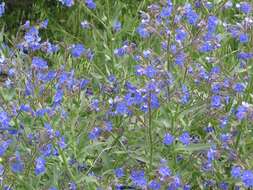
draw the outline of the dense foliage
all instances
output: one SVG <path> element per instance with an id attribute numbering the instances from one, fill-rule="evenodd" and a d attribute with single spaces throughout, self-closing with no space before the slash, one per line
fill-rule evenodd
<path id="1" fill-rule="evenodd" d="M 1 26 L 0 43 L 0 188 L 6 190 L 75 190 L 84 189 L 93 190 L 127 189 L 160 190 L 219 189 L 253 189 L 253 131 L 252 127 L 253 113 L 253 70 L 252 66 L 253 52 L 253 5 L 252 1 L 220 0 L 207 1 L 203 0 L 190 1 L 176 0 L 136 1 L 126 0 L 75 0 L 25 1 L 13 1 L 0 2 L 0 22 Z"/>

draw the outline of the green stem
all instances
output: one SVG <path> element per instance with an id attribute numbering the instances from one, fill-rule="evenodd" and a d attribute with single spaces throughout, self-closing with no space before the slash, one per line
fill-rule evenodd
<path id="1" fill-rule="evenodd" d="M 151 92 L 149 92 L 148 110 L 148 128 L 149 144 L 150 150 L 149 165 L 149 170 L 152 171 L 153 157 L 153 146 L 152 131 L 152 117 L 151 102 Z"/>

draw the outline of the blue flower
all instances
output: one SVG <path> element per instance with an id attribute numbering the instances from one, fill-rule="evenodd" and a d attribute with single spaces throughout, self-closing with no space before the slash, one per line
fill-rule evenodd
<path id="1" fill-rule="evenodd" d="M 47 62 L 43 59 L 39 57 L 33 57 L 32 62 L 32 67 L 36 69 L 43 70 L 48 69 L 48 67 Z"/>
<path id="2" fill-rule="evenodd" d="M 248 35 L 243 33 L 244 34 L 240 34 L 239 37 L 240 44 L 241 43 L 246 43 L 250 40 L 249 39 Z"/>
<path id="3" fill-rule="evenodd" d="M 243 92 L 245 88 L 243 84 L 239 83 L 236 83 L 233 88 L 237 93 L 242 93 Z"/>
<path id="4" fill-rule="evenodd" d="M 119 56 L 117 57 L 121 57 L 124 56 L 127 52 L 126 53 L 126 48 L 122 47 L 120 48 L 118 48 L 114 50 L 114 55 Z"/>
<path id="5" fill-rule="evenodd" d="M 70 7 L 74 5 L 74 0 L 59 0 L 62 4 L 68 7 Z"/>
<path id="6" fill-rule="evenodd" d="M 64 93 L 63 90 L 59 89 L 58 89 L 54 97 L 54 104 L 60 104 L 62 102 Z"/>
<path id="7" fill-rule="evenodd" d="M 211 97 L 211 107 L 216 108 L 220 108 L 221 106 L 221 96 L 217 95 L 215 95 Z"/>
<path id="8" fill-rule="evenodd" d="M 90 140 L 95 140 L 99 137 L 101 133 L 101 129 L 97 127 L 93 128 L 92 130 L 88 135 Z"/>
<path id="9" fill-rule="evenodd" d="M 191 190 L 191 186 L 187 184 L 185 186 L 184 184 L 183 190 Z"/>
<path id="10" fill-rule="evenodd" d="M 237 179 L 238 178 L 242 177 L 241 176 L 242 170 L 241 172 L 241 167 L 237 166 L 233 166 L 231 172 L 232 177 Z"/>
<path id="11" fill-rule="evenodd" d="M 24 164 L 18 155 L 15 159 L 15 161 L 11 164 L 11 168 L 14 173 L 22 173 L 24 169 Z"/>
<path id="12" fill-rule="evenodd" d="M 93 99 L 91 103 L 91 108 L 96 111 L 99 111 L 99 100 L 97 99 Z"/>
<path id="13" fill-rule="evenodd" d="M 240 54 L 239 52 L 237 56 L 238 58 L 239 59 L 245 60 L 253 58 L 253 53 L 240 52 Z"/>
<path id="14" fill-rule="evenodd" d="M 155 180 L 152 180 L 149 184 L 149 186 L 148 187 L 152 190 L 159 190 L 161 188 L 161 184 Z"/>
<path id="15" fill-rule="evenodd" d="M 36 162 L 35 165 L 35 174 L 36 176 L 42 174 L 44 174 L 46 170 L 45 163 L 46 165 L 46 163 L 45 159 L 41 156 L 37 158 L 35 162 Z"/>
<path id="16" fill-rule="evenodd" d="M 43 156 L 47 157 L 51 155 L 52 149 L 52 144 L 48 144 L 44 146 L 43 146 L 40 151 L 43 155 Z"/>
<path id="17" fill-rule="evenodd" d="M 150 33 L 144 25 L 140 25 L 136 30 L 139 35 L 143 38 L 148 38 L 150 35 Z"/>
<path id="18" fill-rule="evenodd" d="M 236 116 L 238 120 L 240 120 L 244 119 L 247 115 L 248 110 L 247 107 L 246 107 L 242 105 L 240 106 L 239 106 L 236 112 Z"/>
<path id="19" fill-rule="evenodd" d="M 242 181 L 247 188 L 253 187 L 253 172 L 249 170 L 247 170 L 243 172 L 241 178 Z"/>
<path id="20" fill-rule="evenodd" d="M 140 170 L 141 171 L 135 171 L 135 170 L 131 172 L 131 176 L 130 177 L 133 183 L 137 186 L 141 187 L 145 187 L 147 183 L 147 180 L 145 179 L 145 175 L 144 171 Z"/>
<path id="21" fill-rule="evenodd" d="M 124 115 L 129 113 L 128 107 L 125 102 L 119 102 L 116 107 L 115 112 L 117 115 Z"/>
<path id="22" fill-rule="evenodd" d="M 121 29 L 121 22 L 117 20 L 118 21 L 115 21 L 113 25 L 113 29 L 115 32 L 119 32 Z"/>
<path id="23" fill-rule="evenodd" d="M 213 85 L 212 88 L 212 93 L 217 94 L 219 93 L 222 87 L 223 86 L 219 83 L 217 83 Z"/>
<path id="24" fill-rule="evenodd" d="M 12 141 L 11 140 L 7 140 L 7 141 L 2 142 L 0 146 L 0 157 L 2 157 L 5 153 Z"/>
<path id="25" fill-rule="evenodd" d="M 188 86 L 182 85 L 182 89 L 183 95 L 181 98 L 181 102 L 184 104 L 188 103 L 190 99 L 190 94 L 187 87 Z"/>
<path id="26" fill-rule="evenodd" d="M 163 7 L 160 14 L 161 17 L 164 18 L 171 16 L 171 15 L 173 8 L 172 6 L 166 6 L 168 7 Z"/>
<path id="27" fill-rule="evenodd" d="M 240 4 L 236 4 L 237 8 L 239 8 L 239 10 L 246 14 L 248 14 L 252 11 L 252 7 L 250 3 L 246 2 L 241 2 Z"/>
<path id="28" fill-rule="evenodd" d="M 150 65 L 146 67 L 145 71 L 145 75 L 150 78 L 154 78 L 157 72 L 155 68 L 151 65 Z"/>
<path id="29" fill-rule="evenodd" d="M 71 53 L 73 57 L 77 58 L 81 57 L 84 53 L 85 51 L 85 47 L 81 44 L 74 44 L 71 49 Z"/>
<path id="30" fill-rule="evenodd" d="M 90 29 L 90 24 L 87 20 L 83 20 L 81 23 L 82 30 L 83 29 Z"/>
<path id="31" fill-rule="evenodd" d="M 226 182 L 222 182 L 219 184 L 219 188 L 222 190 L 228 190 L 229 186 L 230 185 Z"/>
<path id="32" fill-rule="evenodd" d="M 181 185 L 181 181 L 179 177 L 177 176 L 175 176 L 172 183 L 170 185 L 167 190 L 177 190 Z"/>
<path id="33" fill-rule="evenodd" d="M 85 2 L 86 6 L 90 9 L 96 9 L 96 3 L 92 0 L 85 0 Z"/>
<path id="34" fill-rule="evenodd" d="M 186 15 L 187 21 L 190 23 L 188 24 L 195 25 L 199 19 L 199 15 L 193 10 L 192 9 L 188 11 L 187 11 Z"/>
<path id="35" fill-rule="evenodd" d="M 218 18 L 215 16 L 209 16 L 208 19 L 208 24 L 207 28 L 209 33 L 211 33 L 215 32 L 216 29 L 218 24 Z"/>
<path id="36" fill-rule="evenodd" d="M 169 168 L 165 166 L 166 167 L 160 167 L 159 170 L 159 174 L 163 177 L 168 177 L 172 175 L 170 174 L 172 174 L 170 169 Z"/>
<path id="37" fill-rule="evenodd" d="M 187 32 L 185 30 L 181 29 L 178 29 L 175 31 L 176 33 L 175 39 L 178 41 L 184 41 L 185 40 L 187 36 Z"/>
<path id="38" fill-rule="evenodd" d="M 51 187 L 47 190 L 57 190 L 57 188 L 55 187 Z"/>
<path id="39" fill-rule="evenodd" d="M 10 125 L 11 118 L 9 117 L 8 113 L 7 113 L 3 111 L 1 112 L 0 113 L 0 128 L 8 128 Z"/>
<path id="40" fill-rule="evenodd" d="M 38 29 L 35 27 L 31 27 L 25 34 L 24 38 L 25 42 L 24 44 L 24 48 L 31 48 L 33 52 L 34 51 L 40 49 L 40 44 L 41 38 L 40 38 Z"/>
<path id="41" fill-rule="evenodd" d="M 204 53 L 205 52 L 210 52 L 214 50 L 214 47 L 210 41 L 207 41 L 205 42 L 200 46 L 199 51 Z"/>
<path id="42" fill-rule="evenodd" d="M 44 21 L 40 23 L 40 28 L 42 29 L 46 29 L 48 25 L 49 20 L 48 19 L 44 20 Z"/>
<path id="43" fill-rule="evenodd" d="M 183 143 L 185 145 L 189 145 L 191 140 L 191 138 L 189 134 L 189 132 L 185 132 L 179 137 L 179 141 Z"/>
<path id="44" fill-rule="evenodd" d="M 0 175 L 1 177 L 4 173 L 5 168 L 4 167 L 1 163 L 0 166 Z"/>
<path id="45" fill-rule="evenodd" d="M 116 168 L 114 171 L 116 177 L 118 178 L 122 178 L 124 175 L 124 169 L 122 168 Z"/>
<path id="46" fill-rule="evenodd" d="M 65 141 L 65 137 L 64 139 L 63 135 L 57 143 L 58 145 L 61 149 L 65 149 L 67 146 L 66 142 Z"/>
<path id="47" fill-rule="evenodd" d="M 174 142 L 174 138 L 171 134 L 167 133 L 164 135 L 163 143 L 166 145 L 170 145 Z"/>
<path id="48" fill-rule="evenodd" d="M 215 148 L 212 147 L 208 150 L 207 155 L 208 161 L 210 162 L 214 160 L 215 160 L 215 159 L 217 152 Z"/>
<path id="49" fill-rule="evenodd" d="M 59 50 L 59 46 L 57 45 L 55 45 L 49 42 L 50 41 L 46 41 L 42 43 L 41 46 L 41 50 L 46 53 L 49 54 L 51 54 L 57 52 Z"/>
<path id="50" fill-rule="evenodd" d="M 69 185 L 69 190 L 77 190 L 77 186 L 74 182 L 70 182 Z"/>
<path id="51" fill-rule="evenodd" d="M 185 54 L 183 53 L 178 53 L 180 54 L 176 55 L 175 59 L 175 63 L 180 66 L 183 66 L 185 61 Z"/>
<path id="52" fill-rule="evenodd" d="M 5 3 L 3 1 L 0 5 L 0 17 L 4 15 L 3 14 L 5 13 Z"/>

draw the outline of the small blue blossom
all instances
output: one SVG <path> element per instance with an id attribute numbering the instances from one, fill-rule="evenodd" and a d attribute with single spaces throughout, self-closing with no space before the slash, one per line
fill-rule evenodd
<path id="1" fill-rule="evenodd" d="M 62 4 L 68 7 L 70 7 L 74 5 L 74 0 L 59 0 Z"/>
<path id="2" fill-rule="evenodd" d="M 199 51 L 205 53 L 206 52 L 210 52 L 214 50 L 214 48 L 211 42 L 209 41 L 207 41 L 203 43 L 199 49 Z"/>
<path id="3" fill-rule="evenodd" d="M 8 141 L 1 142 L 0 147 L 0 157 L 2 157 L 3 156 L 10 145 L 12 141 L 10 140 L 6 140 Z"/>
<path id="4" fill-rule="evenodd" d="M 215 32 L 216 29 L 218 24 L 218 18 L 215 16 L 209 16 L 208 19 L 208 24 L 207 28 L 209 33 L 211 33 Z"/>
<path id="5" fill-rule="evenodd" d="M 122 178 L 125 174 L 124 173 L 124 169 L 122 168 L 116 168 L 114 171 L 116 177 L 118 178 Z"/>
<path id="6" fill-rule="evenodd" d="M 69 190 L 77 190 L 77 187 L 76 183 L 72 182 L 70 182 L 69 185 Z"/>
<path id="7" fill-rule="evenodd" d="M 189 132 L 185 132 L 179 137 L 179 141 L 185 145 L 189 145 L 191 140 L 191 138 Z"/>
<path id="8" fill-rule="evenodd" d="M 86 6 L 90 9 L 96 9 L 96 3 L 92 0 L 85 0 L 85 2 Z"/>
<path id="9" fill-rule="evenodd" d="M 173 6 L 166 6 L 168 7 L 163 7 L 160 14 L 161 17 L 164 18 L 171 16 L 173 8 L 171 7 Z"/>
<path id="10" fill-rule="evenodd" d="M 240 59 L 245 60 L 252 59 L 253 57 L 253 53 L 239 52 L 241 53 L 238 53 L 237 57 Z"/>
<path id="11" fill-rule="evenodd" d="M 61 89 L 58 89 L 54 97 L 54 104 L 60 104 L 62 102 L 64 93 Z"/>
<path id="12" fill-rule="evenodd" d="M 117 57 L 121 57 L 125 55 L 126 55 L 127 51 L 126 53 L 126 48 L 122 47 L 120 48 L 118 48 L 114 50 L 114 55 L 119 56 Z"/>
<path id="13" fill-rule="evenodd" d="M 181 103 L 186 104 L 189 102 L 190 98 L 190 94 L 186 85 L 182 85 L 182 92 L 183 94 L 181 98 Z"/>
<path id="14" fill-rule="evenodd" d="M 73 57 L 78 58 L 80 57 L 84 54 L 85 50 L 85 46 L 84 48 L 83 44 L 74 44 L 71 49 L 71 53 Z"/>
<path id="15" fill-rule="evenodd" d="M 1 163 L 0 166 L 0 175 L 1 177 L 4 173 L 5 169 L 3 165 Z"/>
<path id="16" fill-rule="evenodd" d="M 175 40 L 176 38 L 176 40 L 181 42 L 185 40 L 187 36 L 187 32 L 185 30 L 181 29 L 176 29 L 175 33 L 176 32 Z"/>
<path id="17" fill-rule="evenodd" d="M 163 143 L 166 145 L 170 145 L 173 144 L 174 140 L 174 138 L 171 134 L 167 133 L 164 135 Z"/>
<path id="18" fill-rule="evenodd" d="M 22 173 L 24 169 L 24 164 L 22 160 L 21 159 L 19 152 L 16 152 L 15 155 L 15 159 L 10 162 L 12 162 L 11 164 L 11 168 L 14 173 Z"/>
<path id="19" fill-rule="evenodd" d="M 152 190 L 160 190 L 161 188 L 161 184 L 155 180 L 153 180 L 149 183 L 148 187 Z"/>
<path id="20" fill-rule="evenodd" d="M 219 188 L 222 190 L 228 190 L 229 188 L 229 184 L 226 182 L 222 182 L 219 184 Z"/>
<path id="21" fill-rule="evenodd" d="M 242 181 L 247 188 L 253 187 L 253 172 L 249 170 L 247 170 L 243 172 L 241 178 Z"/>
<path id="22" fill-rule="evenodd" d="M 37 158 L 35 162 L 35 175 L 37 175 L 44 174 L 46 170 L 45 163 L 46 165 L 46 163 L 45 159 L 41 156 Z"/>
<path id="23" fill-rule="evenodd" d="M 91 25 L 90 27 L 90 23 L 86 20 L 83 20 L 81 23 L 82 30 L 83 29 L 90 29 Z"/>
<path id="24" fill-rule="evenodd" d="M 57 141 L 58 146 L 62 149 L 64 149 L 68 146 L 67 145 L 65 141 L 65 138 L 63 137 L 62 136 L 58 142 Z"/>
<path id="25" fill-rule="evenodd" d="M 183 190 L 191 190 L 191 186 L 187 184 L 183 186 Z"/>
<path id="26" fill-rule="evenodd" d="M 47 62 L 43 59 L 39 57 L 33 57 L 32 62 L 32 67 L 39 70 L 43 70 L 48 69 L 48 67 Z"/>
<path id="27" fill-rule="evenodd" d="M 179 177 L 177 176 L 175 176 L 172 183 L 170 184 L 167 190 L 177 190 L 181 185 L 181 181 Z"/>
<path id="28" fill-rule="evenodd" d="M 240 93 L 242 93 L 243 92 L 245 88 L 243 84 L 239 83 L 236 83 L 233 88 L 235 91 L 235 92 Z"/>
<path id="29" fill-rule="evenodd" d="M 247 113 L 248 111 L 247 107 L 244 106 L 244 105 L 240 105 L 242 106 L 239 106 L 236 112 L 236 116 L 238 120 L 241 120 L 247 117 Z"/>
<path id="30" fill-rule="evenodd" d="M 150 33 L 144 25 L 140 25 L 136 30 L 137 32 L 140 36 L 140 37 L 144 38 L 148 38 L 150 35 Z"/>
<path id="31" fill-rule="evenodd" d="M 141 187 L 145 187 L 147 183 L 147 180 L 145 179 L 145 175 L 144 171 L 140 170 L 141 171 L 135 171 L 135 170 L 131 172 L 131 176 L 130 177 L 134 185 Z"/>
<path id="32" fill-rule="evenodd" d="M 51 187 L 47 190 L 59 190 L 55 187 Z"/>
<path id="33" fill-rule="evenodd" d="M 252 11 L 252 7 L 250 3 L 246 2 L 240 2 L 240 4 L 236 4 L 236 7 L 240 9 L 239 10 L 246 14 L 248 14 Z"/>
<path id="34" fill-rule="evenodd" d="M 217 152 L 215 148 L 212 147 L 208 150 L 207 155 L 208 161 L 210 162 L 214 160 L 215 160 L 215 159 Z"/>
<path id="35" fill-rule="evenodd" d="M 113 25 L 113 29 L 115 32 L 119 32 L 120 31 L 122 26 L 120 21 L 116 20 L 118 21 L 115 21 Z"/>
<path id="36" fill-rule="evenodd" d="M 249 39 L 248 35 L 243 33 L 244 34 L 240 34 L 239 37 L 240 44 L 241 43 L 246 43 L 250 40 Z"/>
<path id="37" fill-rule="evenodd" d="M 168 177 L 172 175 L 170 174 L 172 174 L 170 169 L 169 168 L 165 166 L 166 167 L 163 166 L 159 168 L 159 174 L 163 177 Z"/>
<path id="38" fill-rule="evenodd" d="M 215 108 L 216 109 L 221 107 L 221 96 L 217 95 L 215 95 L 211 97 L 211 107 Z"/>
<path id="39" fill-rule="evenodd" d="M 178 53 L 180 54 L 176 55 L 175 60 L 175 64 L 180 65 L 178 66 L 183 66 L 185 61 L 185 54 L 183 53 Z"/>
<path id="40" fill-rule="evenodd" d="M 241 173 L 242 173 L 241 167 L 237 166 L 233 166 L 231 172 L 232 177 L 238 179 L 236 178 L 240 178 L 241 177 Z"/>
<path id="41" fill-rule="evenodd" d="M 187 20 L 190 25 L 195 25 L 199 19 L 199 15 L 193 10 L 191 9 L 186 12 L 186 16 Z"/>
<path id="42" fill-rule="evenodd" d="M 124 115 L 129 113 L 128 107 L 125 102 L 119 102 L 116 107 L 115 112 L 116 114 L 120 115 Z"/>
<path id="43" fill-rule="evenodd" d="M 3 1 L 0 5 L 0 17 L 4 15 L 3 14 L 5 13 L 5 3 Z"/>
<path id="44" fill-rule="evenodd" d="M 145 75 L 150 78 L 154 78 L 157 72 L 155 68 L 151 65 L 150 65 L 146 67 L 145 71 Z"/>
<path id="45" fill-rule="evenodd" d="M 88 135 L 90 140 L 95 140 L 99 137 L 101 133 L 101 129 L 97 127 L 93 128 L 91 132 L 88 134 L 90 135 Z"/>

